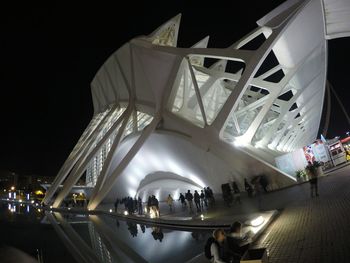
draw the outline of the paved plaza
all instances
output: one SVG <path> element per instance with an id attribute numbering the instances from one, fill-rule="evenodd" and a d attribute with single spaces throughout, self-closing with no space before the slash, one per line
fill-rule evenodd
<path id="1" fill-rule="evenodd" d="M 316 262 L 350 262 L 350 229 L 349 225 L 350 213 L 350 168 L 348 166 L 340 170 L 335 171 L 329 176 L 322 178 L 319 183 L 319 190 L 320 196 L 316 198 L 310 198 L 307 184 L 295 187 L 281 192 L 281 197 L 286 197 L 293 193 L 298 195 L 290 199 L 280 215 L 267 229 L 259 239 L 255 245 L 259 247 L 268 247 L 270 255 L 270 262 L 305 262 L 309 263 Z M 282 204 L 281 198 L 274 202 Z M 269 199 L 272 206 L 273 200 Z"/>
<path id="2" fill-rule="evenodd" d="M 242 204 L 234 204 L 229 208 L 225 206 L 219 195 L 215 206 L 204 212 L 208 225 L 228 224 L 240 215 L 244 215 L 277 209 L 280 213 L 255 242 L 252 247 L 268 247 L 271 262 L 350 262 L 350 228 L 348 223 L 350 219 L 350 165 L 330 172 L 327 176 L 319 178 L 319 192 L 320 196 L 311 198 L 310 194 L 309 183 L 305 183 L 287 188 L 263 194 L 259 197 L 249 198 L 242 193 Z M 162 202 L 161 209 L 161 220 L 173 223 L 186 224 L 191 225 L 191 217 L 196 216 L 181 208 L 180 202 L 175 202 L 175 212 L 170 213 L 168 207 Z M 202 262 L 204 257 L 202 256 L 192 262 Z M 107 211 L 111 206 L 101 209 Z M 140 217 L 130 216 L 135 219 Z"/>

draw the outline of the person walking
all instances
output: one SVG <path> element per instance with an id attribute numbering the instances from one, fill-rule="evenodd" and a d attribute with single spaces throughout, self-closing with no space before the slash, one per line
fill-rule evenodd
<path id="1" fill-rule="evenodd" d="M 232 182 L 232 187 L 234 194 L 234 202 L 239 202 L 237 203 L 241 204 L 240 193 L 240 191 L 237 184 L 235 183 L 237 182 Z"/>
<path id="2" fill-rule="evenodd" d="M 259 182 L 261 186 L 265 193 L 266 193 L 269 191 L 267 190 L 268 182 L 266 177 L 263 173 L 261 176 L 260 174 L 259 181 Z"/>
<path id="3" fill-rule="evenodd" d="M 203 212 L 204 208 L 205 200 L 205 195 L 203 190 L 201 190 L 200 199 L 200 203 L 201 209 Z"/>
<path id="4" fill-rule="evenodd" d="M 174 201 L 171 195 L 169 194 L 166 201 L 169 207 L 171 213 L 172 211 L 173 213 L 173 201 Z"/>
<path id="5" fill-rule="evenodd" d="M 139 196 L 138 199 L 138 204 L 137 202 L 138 210 L 138 214 L 141 215 L 142 215 L 143 211 L 142 210 L 142 200 Z"/>
<path id="6" fill-rule="evenodd" d="M 245 177 L 244 182 L 245 190 L 248 194 L 248 197 L 252 197 L 253 195 L 253 190 L 251 185 L 249 184 L 247 179 Z"/>
<path id="7" fill-rule="evenodd" d="M 117 209 L 118 211 L 118 206 L 120 202 L 119 198 L 117 198 L 114 204 L 115 212 L 117 213 L 118 212 Z"/>
<path id="8" fill-rule="evenodd" d="M 183 210 L 185 207 L 186 209 L 186 201 L 185 196 L 181 193 L 180 194 L 179 199 L 181 202 Z"/>
<path id="9" fill-rule="evenodd" d="M 150 213 L 150 210 L 152 206 L 152 197 L 150 196 L 148 197 L 147 206 L 147 213 Z"/>
<path id="10" fill-rule="evenodd" d="M 211 188 L 208 186 L 207 188 L 209 195 L 209 199 L 212 205 L 215 205 L 215 201 L 214 194 Z"/>
<path id="11" fill-rule="evenodd" d="M 188 204 L 190 214 L 191 213 L 193 213 L 193 196 L 191 192 L 190 191 L 189 189 L 188 192 L 187 192 L 185 197 Z"/>
<path id="12" fill-rule="evenodd" d="M 195 190 L 194 195 L 194 200 L 197 210 L 197 212 L 200 212 L 201 211 L 200 204 L 200 196 L 198 192 L 196 191 L 198 190 Z"/>
<path id="13" fill-rule="evenodd" d="M 259 177 L 257 177 L 253 179 L 252 183 L 254 187 L 254 191 L 255 195 L 256 196 L 258 200 L 258 205 L 260 211 L 262 208 L 262 196 L 261 198 L 262 193 L 261 189 L 261 185 L 259 181 Z"/>
<path id="14" fill-rule="evenodd" d="M 152 196 L 153 198 L 155 214 L 155 217 L 158 218 L 160 217 L 159 205 L 159 201 L 154 195 Z"/>
<path id="15" fill-rule="evenodd" d="M 204 189 L 205 200 L 204 198 L 205 202 L 206 208 L 208 208 L 209 198 L 210 195 L 208 190 L 205 186 Z"/>
<path id="16" fill-rule="evenodd" d="M 319 196 L 318 191 L 318 178 L 317 180 L 318 174 L 317 170 L 318 166 L 318 163 L 315 162 L 314 164 L 309 161 L 308 160 L 308 164 L 305 169 L 307 172 L 309 178 L 310 186 L 310 191 L 311 197 L 314 197 L 314 193 L 317 198 Z"/>

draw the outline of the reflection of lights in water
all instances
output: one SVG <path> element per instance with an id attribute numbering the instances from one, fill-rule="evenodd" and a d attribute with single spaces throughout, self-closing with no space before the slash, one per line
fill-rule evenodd
<path id="1" fill-rule="evenodd" d="M 152 219 L 156 217 L 156 215 L 154 209 L 150 209 L 150 218 Z"/>
<path id="2" fill-rule="evenodd" d="M 54 208 L 52 207 L 54 206 L 50 206 L 50 209 Z"/>
<path id="3" fill-rule="evenodd" d="M 262 216 L 260 216 L 251 221 L 251 225 L 254 227 L 260 226 L 260 225 L 264 223 L 265 220 L 264 219 Z"/>
<path id="4" fill-rule="evenodd" d="M 8 204 L 8 210 L 12 211 L 12 207 L 11 204 Z"/>
<path id="5" fill-rule="evenodd" d="M 26 208 L 27 213 L 31 212 L 30 211 L 30 206 L 28 204 Z"/>
<path id="6" fill-rule="evenodd" d="M 124 213 L 125 217 L 126 216 L 128 215 L 128 211 L 125 210 Z"/>
<path id="7" fill-rule="evenodd" d="M 10 199 L 12 198 L 12 194 L 13 193 L 9 192 L 8 195 Z"/>

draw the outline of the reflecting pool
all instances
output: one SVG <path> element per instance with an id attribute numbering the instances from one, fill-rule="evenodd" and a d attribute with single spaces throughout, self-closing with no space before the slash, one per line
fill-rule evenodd
<path id="1" fill-rule="evenodd" d="M 0 214 L 1 244 L 7 246 L 15 247 L 44 262 L 163 262 L 185 262 L 203 252 L 204 244 L 211 231 L 202 231 L 188 229 L 178 230 L 156 226 L 151 226 L 128 221 L 123 221 L 107 215 L 88 215 L 52 213 L 43 211 L 39 208 L 23 204 L 0 203 Z"/>

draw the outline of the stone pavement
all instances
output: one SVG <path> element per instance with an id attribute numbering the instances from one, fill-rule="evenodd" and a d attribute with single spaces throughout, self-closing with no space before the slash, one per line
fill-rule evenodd
<path id="1" fill-rule="evenodd" d="M 267 229 L 258 240 L 255 245 L 257 247 L 268 247 L 270 258 L 270 262 L 305 262 L 309 263 L 316 262 L 350 262 L 350 167 L 348 166 L 335 172 L 330 176 L 322 178 L 319 182 L 319 192 L 320 196 L 316 198 L 309 198 L 309 185 L 305 184 L 300 186 L 294 187 L 286 191 L 299 190 L 299 196 L 295 196 L 295 200 L 288 203 L 280 215 Z"/>

